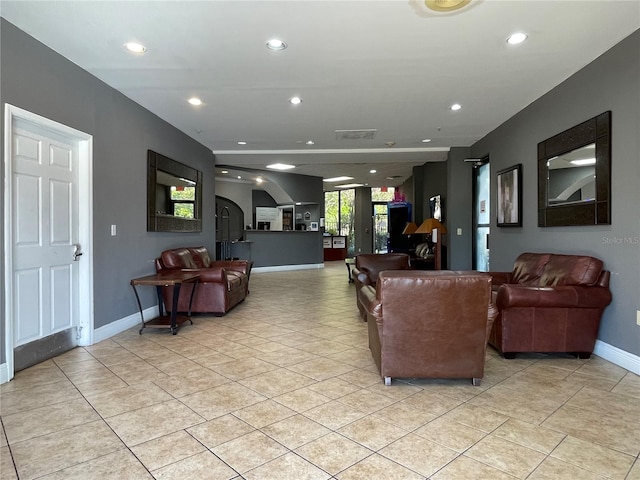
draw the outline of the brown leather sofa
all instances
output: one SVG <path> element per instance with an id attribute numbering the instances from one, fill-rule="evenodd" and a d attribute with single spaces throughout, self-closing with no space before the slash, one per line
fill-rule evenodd
<path id="1" fill-rule="evenodd" d="M 506 358 L 514 358 L 517 352 L 565 352 L 577 355 L 581 358 L 589 358 L 593 351 L 603 310 L 612 300 L 609 284 L 610 272 L 603 269 L 603 261 L 590 256 L 566 255 L 543 253 L 523 253 L 515 260 L 513 272 L 490 272 L 494 290 L 494 300 L 499 311 L 489 342 Z"/>
<path id="2" fill-rule="evenodd" d="M 498 310 L 491 304 L 491 278 L 487 273 L 451 271 L 385 271 L 380 274 L 375 289 L 371 286 L 363 286 L 359 294 L 361 302 L 367 309 L 369 335 L 369 347 L 386 385 L 390 384 L 392 378 L 471 378 L 474 385 L 479 385 L 484 373 L 487 339 Z"/>
<path id="3" fill-rule="evenodd" d="M 248 285 L 252 262 L 245 260 L 234 260 L 216 261 L 212 260 L 205 246 L 179 248 L 163 251 L 160 257 L 156 259 L 156 269 L 158 273 L 168 272 L 174 270 L 197 270 L 201 275 L 195 291 L 191 308 L 191 312 L 212 313 L 219 316 L 223 315 L 236 305 L 244 300 L 248 293 Z M 194 285 L 189 283 L 183 285 L 179 292 L 178 307 L 178 312 L 187 312 L 189 308 L 189 302 Z M 170 311 L 172 303 L 173 286 L 163 287 L 164 304 Z"/>
<path id="4" fill-rule="evenodd" d="M 360 254 L 355 257 L 355 265 L 352 270 L 352 275 L 356 289 L 356 301 L 361 317 L 366 320 L 366 310 L 358 300 L 358 295 L 363 285 L 370 285 L 375 287 L 380 272 L 388 270 L 404 270 L 410 268 L 410 255 L 403 253 L 389 253 L 385 254 Z"/>

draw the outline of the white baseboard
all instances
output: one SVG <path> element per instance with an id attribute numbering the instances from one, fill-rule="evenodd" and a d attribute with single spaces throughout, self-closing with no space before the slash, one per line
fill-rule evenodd
<path id="1" fill-rule="evenodd" d="M 140 313 L 135 313 L 94 330 L 93 340 L 94 344 L 107 339 L 128 329 L 135 326 L 141 326 Z M 158 305 L 144 310 L 143 313 L 145 321 L 158 316 Z"/>
<path id="2" fill-rule="evenodd" d="M 9 379 L 8 368 L 8 364 L 6 363 L 2 363 L 4 364 L 0 364 L 0 384 L 8 383 Z"/>
<path id="3" fill-rule="evenodd" d="M 311 264 L 289 265 L 273 266 L 257 267 L 253 267 L 251 271 L 254 272 L 264 272 L 287 271 L 299 270 L 314 269 L 319 269 L 324 268 L 324 262 L 319 264 Z"/>
<path id="4" fill-rule="evenodd" d="M 596 342 L 593 353 L 598 356 L 613 363 L 634 373 L 640 376 L 640 357 L 598 340 Z"/>

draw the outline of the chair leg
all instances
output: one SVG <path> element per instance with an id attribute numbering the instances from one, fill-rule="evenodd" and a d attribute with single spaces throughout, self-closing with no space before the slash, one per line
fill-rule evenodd
<path id="1" fill-rule="evenodd" d="M 591 352 L 574 352 L 574 356 L 575 355 L 580 359 L 589 359 L 591 356 Z"/>
<path id="2" fill-rule="evenodd" d="M 386 386 L 390 386 L 392 381 L 391 377 L 385 376 L 384 379 L 384 385 Z"/>
<path id="3" fill-rule="evenodd" d="M 473 386 L 480 386 L 482 378 L 472 378 L 472 382 Z"/>

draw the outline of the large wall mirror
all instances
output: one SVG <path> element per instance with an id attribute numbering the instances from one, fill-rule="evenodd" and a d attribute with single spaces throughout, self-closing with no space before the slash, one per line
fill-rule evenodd
<path id="1" fill-rule="evenodd" d="M 608 111 L 571 128 L 538 144 L 538 225 L 542 227 L 547 226 L 597 225 L 611 224 L 611 112 Z"/>
<path id="2" fill-rule="evenodd" d="M 160 232 L 202 232 L 202 172 L 153 151 L 148 150 L 148 181 L 147 188 L 148 208 L 147 231 Z"/>

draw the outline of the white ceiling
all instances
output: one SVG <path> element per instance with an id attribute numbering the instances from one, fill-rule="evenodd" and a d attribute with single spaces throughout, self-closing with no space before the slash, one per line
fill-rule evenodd
<path id="1" fill-rule="evenodd" d="M 640 4 L 637 0 L 611 1 L 474 0 L 466 9 L 448 15 L 429 12 L 419 0 L 355 1 L 50 1 L 1 1 L 1 16 L 208 147 L 216 154 L 216 164 L 261 169 L 274 161 L 296 164 L 294 172 L 325 177 L 348 175 L 371 186 L 398 185 L 411 175 L 411 167 L 430 161 L 443 161 L 450 146 L 469 146 L 640 27 Z M 378 129 L 374 140 L 339 140 L 335 133 L 338 129 Z M 136 56 L 124 51 L 123 44 L 134 39 L 148 47 L 145 55 Z M 288 48 L 277 53 L 264 48 L 267 40 L 275 36 L 287 42 Z M 504 40 L 515 31 L 527 32 L 529 39 L 519 46 L 509 46 Z M 195 95 L 205 103 L 195 108 L 186 102 Z M 287 100 L 297 94 L 303 103 L 294 107 Z M 456 113 L 447 107 L 456 102 L 464 107 Z"/>

